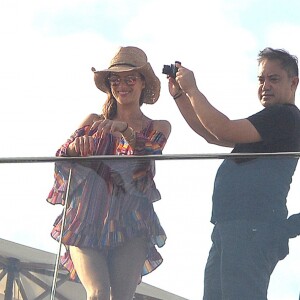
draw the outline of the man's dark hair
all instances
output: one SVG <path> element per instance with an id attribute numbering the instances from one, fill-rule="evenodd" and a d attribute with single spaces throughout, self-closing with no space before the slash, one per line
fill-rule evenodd
<path id="1" fill-rule="evenodd" d="M 298 76 L 298 59 L 296 56 L 289 54 L 286 50 L 280 49 L 275 49 L 268 47 L 263 50 L 259 52 L 258 58 L 258 62 L 259 64 L 264 60 L 266 59 L 271 60 L 279 60 L 283 69 L 287 72 L 288 76 L 291 77 Z"/>

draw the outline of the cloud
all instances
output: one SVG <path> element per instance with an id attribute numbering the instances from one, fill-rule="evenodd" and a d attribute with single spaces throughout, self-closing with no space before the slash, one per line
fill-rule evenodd
<path id="1" fill-rule="evenodd" d="M 287 22 L 275 22 L 273 25 L 268 28 L 267 37 L 267 42 L 272 46 L 270 47 L 279 48 L 283 48 L 287 50 L 292 54 L 296 53 L 294 54 L 300 53 L 300 46 L 296 38 L 290 38 L 299 36 L 300 32 L 300 26 L 297 24 L 291 24 Z"/>
<path id="2" fill-rule="evenodd" d="M 162 66 L 180 60 L 187 67 L 194 71 L 198 85 L 214 106 L 232 118 L 246 117 L 260 108 L 256 95 L 256 55 L 262 42 L 257 38 L 261 29 L 250 29 L 242 25 L 239 14 L 248 10 L 255 1 L 204 1 L 180 0 L 152 1 L 92 0 L 32 1 L 3 1 L 0 8 L 1 64 L 0 77 L 1 85 L 0 96 L 2 100 L 0 126 L 5 129 L 2 133 L 3 144 L 0 148 L 0 156 L 52 156 L 88 113 L 93 112 L 99 113 L 106 96 L 95 87 L 91 67 L 98 69 L 106 68 L 119 45 L 136 45 L 145 50 L 150 62 L 162 83 L 161 97 L 156 104 L 143 106 L 144 112 L 152 118 L 167 119 L 172 123 L 172 132 L 165 150 L 168 154 L 229 152 L 229 150 L 207 144 L 188 127 L 168 92 L 165 75 L 161 74 Z M 164 265 L 144 280 L 191 299 L 200 299 L 202 291 L 202 275 L 210 243 L 211 224 L 209 223 L 213 180 L 220 161 L 216 160 L 176 161 L 157 162 L 157 184 L 162 194 L 162 200 L 155 204 L 160 219 L 167 232 L 168 238 L 166 246 L 160 250 L 165 258 Z M 35 168 L 18 165 L 9 176 L 2 175 L 9 181 L 1 195 L 7 200 L 6 210 L 9 215 L 17 204 L 27 214 L 26 225 L 34 227 L 28 218 L 35 218 L 37 212 L 35 208 L 45 197 L 52 182 L 52 170 L 39 165 Z M 267 27 L 263 44 L 285 47 L 293 53 L 300 53 L 296 38 L 299 34 L 299 26 L 271 22 L 273 26 Z M 271 287 L 273 296 L 279 287 L 284 291 L 295 289 L 299 272 L 297 270 L 299 243 L 293 242 L 293 255 L 281 264 L 274 277 L 274 283 Z M 45 203 L 45 207 L 40 207 L 38 222 L 45 222 L 39 241 L 45 247 L 51 243 L 46 226 L 51 228 L 55 213 Z M 292 193 L 292 210 L 297 211 L 297 192 L 295 187 Z M 18 174 L 18 188 L 15 187 L 14 172 Z M 296 188 L 299 179 L 297 175 L 293 183 Z M 36 183 L 37 177 L 44 184 Z M 34 187 L 34 195 L 30 191 Z"/>

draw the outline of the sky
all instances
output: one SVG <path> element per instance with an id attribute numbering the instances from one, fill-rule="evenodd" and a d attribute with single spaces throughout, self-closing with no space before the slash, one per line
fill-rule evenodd
<path id="1" fill-rule="evenodd" d="M 184 154 L 229 153 L 230 149 L 209 145 L 192 131 L 184 121 L 168 92 L 166 76 L 161 73 L 163 65 L 181 61 L 182 65 L 194 71 L 199 88 L 215 107 L 232 119 L 245 118 L 261 109 L 257 96 L 257 53 L 265 47 L 283 48 L 300 57 L 300 45 L 298 39 L 300 35 L 300 1 L 216 0 L 207 1 L 197 0 L 144 0 L 86 0 L 34 1 L 0 0 L 0 61 L 1 137 L 0 158 L 13 157 L 51 157 L 89 113 L 100 113 L 106 96 L 95 87 L 91 67 L 101 70 L 108 67 L 110 60 L 119 46 L 136 46 L 143 49 L 162 84 L 160 100 L 154 105 L 142 105 L 143 113 L 154 119 L 168 119 L 172 125 L 172 132 L 163 154 Z M 160 251 L 165 261 L 156 271 L 144 277 L 145 282 L 191 300 L 199 300 L 202 296 L 204 267 L 209 249 L 212 226 L 209 221 L 211 210 L 211 196 L 215 173 L 221 161 L 217 159 L 200 160 L 173 160 L 157 161 L 156 182 L 163 199 L 155 204 L 155 208 L 168 237 L 166 244 Z M 58 251 L 58 245 L 49 235 L 53 223 L 61 208 L 49 205 L 45 200 L 53 183 L 53 163 L 15 164 L 0 164 L 0 176 L 2 184 L 0 192 L 2 217 L 0 223 L 0 237 L 51 252 Z M 278 264 L 271 278 L 269 293 L 269 300 L 287 300 L 298 299 L 300 288 L 300 238 L 290 240 L 290 255 Z M 288 200 L 289 213 L 296 213 L 300 211 L 299 193 L 300 171 L 296 170 Z"/>

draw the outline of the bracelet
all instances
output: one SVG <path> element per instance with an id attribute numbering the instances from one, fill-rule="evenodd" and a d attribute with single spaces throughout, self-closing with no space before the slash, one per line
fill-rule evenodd
<path id="1" fill-rule="evenodd" d="M 128 128 L 128 123 L 126 123 L 126 126 L 124 130 L 120 131 L 120 133 L 124 133 Z"/>
<path id="2" fill-rule="evenodd" d="M 173 96 L 174 101 L 175 100 L 180 97 L 181 97 L 183 93 L 181 89 Z"/>
<path id="3" fill-rule="evenodd" d="M 178 93 L 174 96 L 173 97 L 174 101 L 175 100 L 182 96 L 182 92 Z"/>
<path id="4" fill-rule="evenodd" d="M 130 143 L 131 145 L 134 144 L 136 136 L 135 137 L 135 132 L 131 127 L 127 127 L 126 130 L 123 131 L 122 136 L 125 138 L 129 145 Z M 128 130 L 130 130 L 130 136 L 128 137 L 126 137 L 123 133 L 126 133 L 124 132 Z"/>

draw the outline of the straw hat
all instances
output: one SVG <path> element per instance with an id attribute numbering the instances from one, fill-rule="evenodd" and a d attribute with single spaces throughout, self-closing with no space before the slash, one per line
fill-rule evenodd
<path id="1" fill-rule="evenodd" d="M 158 100 L 160 93 L 160 80 L 155 74 L 150 64 L 147 60 L 146 54 L 140 49 L 136 47 L 129 46 L 127 47 L 120 47 L 118 51 L 110 62 L 110 66 L 106 69 L 101 71 L 96 71 L 93 67 L 92 70 L 94 73 L 94 78 L 97 88 L 106 93 L 111 91 L 110 90 L 107 78 L 111 72 L 115 73 L 127 71 L 135 71 L 143 75 L 145 79 L 145 87 L 142 94 L 143 98 L 143 103 L 153 104 Z"/>

